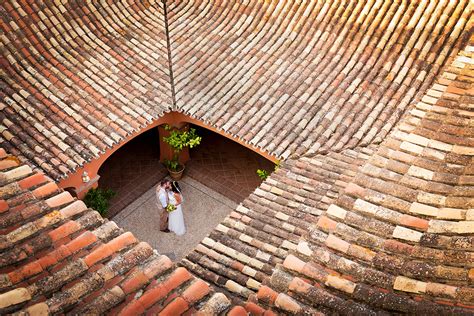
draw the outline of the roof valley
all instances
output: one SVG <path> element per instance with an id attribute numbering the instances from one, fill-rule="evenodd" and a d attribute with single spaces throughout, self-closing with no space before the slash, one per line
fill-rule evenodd
<path id="1" fill-rule="evenodd" d="M 168 18 L 167 0 L 161 0 L 163 5 L 164 15 L 164 21 L 166 38 L 167 48 L 167 53 L 169 69 L 170 84 L 172 101 L 172 106 L 171 110 L 175 111 L 179 111 L 178 110 L 176 103 L 176 94 L 174 80 L 173 70 L 172 55 L 172 51 L 170 38 L 170 34 Z"/>

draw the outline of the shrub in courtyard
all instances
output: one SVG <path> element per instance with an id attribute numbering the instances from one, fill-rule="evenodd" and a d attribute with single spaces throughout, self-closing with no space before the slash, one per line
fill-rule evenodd
<path id="1" fill-rule="evenodd" d="M 103 216 L 105 216 L 109 207 L 109 202 L 111 198 L 115 195 L 114 191 L 110 189 L 91 188 L 85 196 L 83 200 L 85 204 L 89 207 L 94 209 L 99 212 Z"/>
<path id="2" fill-rule="evenodd" d="M 261 169 L 257 169 L 257 171 L 256 172 L 260 179 L 264 181 L 268 178 L 269 174 L 268 171 Z"/>
<path id="3" fill-rule="evenodd" d="M 256 172 L 260 179 L 264 181 L 268 178 L 269 174 L 269 172 L 263 169 L 257 169 L 257 171 Z M 277 161 L 274 167 L 274 171 L 277 171 L 280 167 L 280 161 Z"/>

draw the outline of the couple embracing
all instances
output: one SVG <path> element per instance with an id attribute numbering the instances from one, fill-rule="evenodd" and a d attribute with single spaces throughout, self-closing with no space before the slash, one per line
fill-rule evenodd
<path id="1" fill-rule="evenodd" d="M 179 236 L 184 235 L 186 231 L 184 222 L 184 218 L 182 210 L 182 206 L 183 199 L 179 185 L 176 181 L 172 181 L 165 179 L 160 182 L 160 185 L 156 188 L 156 193 L 158 205 L 161 209 L 160 220 L 160 230 L 164 232 L 173 232 Z"/>

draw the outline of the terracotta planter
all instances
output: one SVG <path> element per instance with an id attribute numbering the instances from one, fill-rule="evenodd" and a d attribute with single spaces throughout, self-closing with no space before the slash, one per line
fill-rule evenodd
<path id="1" fill-rule="evenodd" d="M 168 168 L 168 171 L 171 178 L 172 179 L 176 181 L 180 180 L 181 179 L 184 172 L 185 166 L 183 165 L 181 170 L 177 171 L 173 171 Z"/>

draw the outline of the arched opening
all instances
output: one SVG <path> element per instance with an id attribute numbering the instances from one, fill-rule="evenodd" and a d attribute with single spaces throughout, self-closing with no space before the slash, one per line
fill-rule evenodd
<path id="1" fill-rule="evenodd" d="M 110 207 L 107 213 L 107 217 L 111 218 L 118 213 L 166 176 L 166 170 L 159 160 L 159 138 L 157 129 L 153 128 L 137 136 L 124 145 L 111 155 L 101 166 L 98 173 L 100 176 L 98 188 L 109 189 L 114 191 L 115 195 L 110 202 Z"/>
<path id="2" fill-rule="evenodd" d="M 190 124 L 203 139 L 201 145 L 190 150 L 191 159 L 186 165 L 185 177 L 192 178 L 210 189 L 224 196 L 233 202 L 238 203 L 244 199 L 262 182 L 256 173 L 257 169 L 272 171 L 274 164 L 257 153 L 228 138 L 201 126 Z M 152 128 L 135 137 L 118 149 L 101 164 L 98 172 L 100 176 L 98 187 L 104 189 L 111 189 L 116 193 L 110 202 L 110 207 L 106 217 L 112 218 L 151 188 L 167 175 L 166 169 L 160 161 L 159 134 L 157 128 Z"/>
<path id="3" fill-rule="evenodd" d="M 151 129 L 137 136 L 115 151 L 101 166 L 98 173 L 100 177 L 98 187 L 115 191 L 107 217 L 112 218 L 119 226 L 131 231 L 141 240 L 146 241 L 172 259 L 178 260 L 191 250 L 263 181 L 256 175 L 256 169 L 264 169 L 270 172 L 274 169 L 274 163 L 235 141 L 213 131 L 197 125 L 191 124 L 202 138 L 201 144 L 189 152 L 191 159 L 187 162 L 184 176 L 180 182 L 185 200 L 183 210 L 186 227 L 186 236 L 178 237 L 172 233 L 163 233 L 159 231 L 159 217 L 160 209 L 157 205 L 156 187 L 161 179 L 167 176 L 167 171 L 160 161 L 160 154 L 158 128 Z"/>

